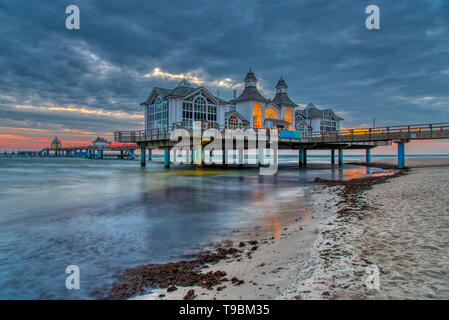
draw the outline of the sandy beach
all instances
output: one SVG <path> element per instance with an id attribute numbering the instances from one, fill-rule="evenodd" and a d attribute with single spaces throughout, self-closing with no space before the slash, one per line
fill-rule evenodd
<path id="1" fill-rule="evenodd" d="M 208 288 L 201 286 L 176 286 L 176 290 L 169 292 L 165 289 L 155 290 L 150 294 L 138 296 L 132 299 L 183 299 L 190 290 L 189 298 L 202 299 L 443 299 L 449 298 L 449 200 L 446 195 L 449 184 L 449 159 L 407 159 L 408 171 L 368 186 L 352 188 L 344 185 L 320 184 L 311 186 L 312 206 L 304 217 L 284 230 L 279 239 L 267 238 L 249 239 L 242 244 L 232 242 L 228 245 L 242 251 L 217 262 L 205 264 L 201 273 L 224 271 L 226 280 L 235 279 L 239 281 L 225 281 Z M 374 266 L 379 272 L 379 289 L 371 287 L 366 283 L 368 273 Z M 382 160 L 384 164 L 394 165 L 396 161 Z"/>

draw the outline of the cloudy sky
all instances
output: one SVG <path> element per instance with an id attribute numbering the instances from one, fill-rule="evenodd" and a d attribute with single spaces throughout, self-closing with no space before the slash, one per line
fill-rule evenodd
<path id="1" fill-rule="evenodd" d="M 98 135 L 108 136 L 115 130 L 139 129 L 143 127 L 143 114 L 139 103 L 145 100 L 153 86 L 174 87 L 182 76 L 205 86 L 215 93 L 220 90 L 220 97 L 231 98 L 233 89 L 242 90 L 242 81 L 250 65 L 258 78 L 261 92 L 268 98 L 274 97 L 274 87 L 281 74 L 287 82 L 289 95 L 298 105 L 312 102 L 319 107 L 332 108 L 345 119 L 343 127 L 370 126 L 374 117 L 378 126 L 449 121 L 449 0 L 360 0 L 234 1 L 190 0 L 112 1 L 2 0 L 0 7 L 0 150 L 26 146 L 38 150 L 56 135 L 71 143 L 87 141 Z M 365 8 L 371 4 L 378 5 L 381 13 L 381 30 L 367 30 L 365 26 Z M 78 5 L 81 13 L 81 30 L 67 30 L 65 8 L 71 4 Z M 449 143 L 435 144 L 444 153 L 449 153 Z"/>

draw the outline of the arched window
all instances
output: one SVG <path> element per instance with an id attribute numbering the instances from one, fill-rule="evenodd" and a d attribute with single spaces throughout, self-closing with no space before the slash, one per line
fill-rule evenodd
<path id="1" fill-rule="evenodd" d="M 260 105 L 259 104 L 255 104 L 253 108 L 253 128 L 262 128 L 262 109 Z"/>
<path id="2" fill-rule="evenodd" d="M 272 108 L 268 108 L 265 112 L 265 118 L 270 118 L 277 119 L 278 117 L 278 115 L 276 111 Z"/>
<path id="3" fill-rule="evenodd" d="M 158 95 L 152 104 L 147 108 L 148 112 L 147 117 L 147 128 L 158 128 L 163 127 L 168 125 L 168 101 L 164 98 Z"/>
<path id="4" fill-rule="evenodd" d="M 229 124 L 229 128 L 233 129 L 237 129 L 239 125 L 238 120 L 239 119 L 235 116 L 233 115 L 229 118 L 228 122 Z"/>
<path id="5" fill-rule="evenodd" d="M 214 102 L 209 99 L 206 99 L 203 95 L 199 94 L 198 95 L 189 97 L 184 100 L 182 106 L 182 118 L 183 122 L 191 123 L 193 121 L 199 121 L 208 122 L 207 126 L 212 127 L 214 126 L 217 120 L 217 106 Z"/>
<path id="6" fill-rule="evenodd" d="M 197 121 L 204 121 L 206 120 L 207 106 L 206 100 L 201 96 L 198 96 L 194 101 L 194 120 Z"/>
<path id="7" fill-rule="evenodd" d="M 284 114 L 284 120 L 289 123 L 290 123 L 289 127 L 289 131 L 292 131 L 293 115 L 293 113 L 291 109 L 287 109 Z"/>
<path id="8" fill-rule="evenodd" d="M 336 126 L 337 124 L 330 114 L 327 114 L 320 122 L 320 131 L 323 132 L 335 132 L 336 130 Z"/>

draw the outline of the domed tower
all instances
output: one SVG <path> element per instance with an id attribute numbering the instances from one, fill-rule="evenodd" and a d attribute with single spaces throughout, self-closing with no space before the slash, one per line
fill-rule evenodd
<path id="1" fill-rule="evenodd" d="M 276 105 L 280 110 L 282 115 L 283 120 L 286 122 L 286 128 L 292 131 L 295 126 L 295 121 L 294 117 L 295 113 L 295 108 L 298 106 L 287 96 L 287 90 L 288 86 L 282 76 L 281 77 L 276 86 L 276 94 L 272 101 L 272 103 Z"/>
<path id="2" fill-rule="evenodd" d="M 281 75 L 281 77 L 276 86 L 276 94 L 272 102 L 273 103 L 280 107 L 283 106 L 287 106 L 295 108 L 297 105 L 288 97 L 287 93 L 287 89 L 288 87 L 285 81 Z"/>
<path id="3" fill-rule="evenodd" d="M 276 86 L 276 92 L 279 93 L 287 93 L 287 89 L 288 87 L 285 81 L 281 75 L 281 79 L 278 82 Z"/>
<path id="4" fill-rule="evenodd" d="M 255 75 L 250 68 L 250 69 L 245 78 L 244 81 L 245 86 L 243 91 L 240 95 L 236 100 L 236 111 L 246 119 L 249 123 L 250 127 L 262 127 L 262 119 L 261 117 L 263 109 L 268 100 L 260 94 L 257 88 L 257 79 Z"/>

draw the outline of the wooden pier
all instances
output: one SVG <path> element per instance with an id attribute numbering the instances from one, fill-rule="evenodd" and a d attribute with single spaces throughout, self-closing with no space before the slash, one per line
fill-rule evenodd
<path id="1" fill-rule="evenodd" d="M 106 159 L 104 158 L 113 159 L 135 159 L 135 151 L 139 147 L 133 143 L 121 146 L 111 146 L 97 147 L 90 145 L 86 145 L 70 146 L 54 148 L 45 148 L 39 151 L 20 151 L 8 153 L 6 152 L 0 154 L 1 157 L 56 157 L 73 158 Z"/>
<path id="2" fill-rule="evenodd" d="M 331 150 L 331 162 L 335 163 L 335 151 L 338 151 L 338 164 L 343 165 L 343 156 L 344 150 L 353 149 L 364 149 L 366 153 L 366 163 L 370 162 L 372 148 L 389 145 L 393 142 L 398 144 L 398 168 L 405 168 L 405 151 L 404 144 L 414 140 L 441 139 L 449 139 L 449 123 L 434 123 L 428 124 L 367 128 L 344 129 L 330 133 L 316 135 L 309 132 L 301 133 L 300 137 L 290 137 L 282 131 L 278 131 L 277 143 L 275 155 L 275 161 L 277 161 L 277 149 L 298 150 L 298 162 L 299 166 L 307 165 L 307 150 Z M 212 123 L 202 122 L 198 129 L 192 130 L 192 124 L 175 124 L 170 127 L 155 129 L 135 131 L 120 131 L 114 133 L 114 141 L 125 143 L 136 143 L 141 149 L 141 165 L 145 167 L 146 150 L 149 149 L 149 159 L 151 159 L 151 149 L 161 149 L 165 150 L 164 158 L 165 166 L 170 167 L 170 151 L 179 141 L 170 139 L 172 132 L 177 129 L 183 129 L 190 133 L 190 144 L 187 148 L 193 156 L 187 162 L 195 163 L 199 166 L 203 166 L 202 149 L 215 139 L 203 137 L 204 131 L 212 127 L 222 133 L 222 151 L 223 159 L 222 164 L 227 165 L 227 151 L 225 147 L 227 143 L 224 132 L 227 127 L 220 127 Z M 255 135 L 258 142 L 260 130 L 270 131 L 265 129 L 248 129 Z M 264 148 L 270 148 L 270 133 L 267 134 Z M 263 150 L 258 151 L 259 164 L 263 165 Z M 239 150 L 239 162 L 242 166 L 244 150 Z M 194 139 L 200 139 L 199 150 L 193 143 Z M 248 141 L 245 140 L 244 149 L 248 149 Z M 236 147 L 236 140 L 230 142 L 232 146 Z"/>

